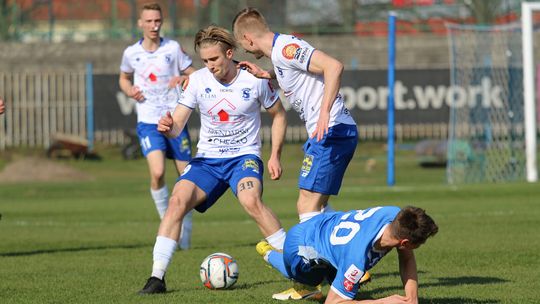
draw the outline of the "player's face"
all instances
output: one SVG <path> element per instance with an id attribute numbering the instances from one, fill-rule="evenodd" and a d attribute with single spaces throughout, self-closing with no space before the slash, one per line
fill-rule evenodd
<path id="1" fill-rule="evenodd" d="M 228 73 L 230 73 L 231 66 L 235 67 L 232 63 L 232 59 L 233 53 L 230 49 L 224 52 L 219 44 L 214 45 L 210 45 L 204 46 L 199 50 L 199 54 L 201 59 L 205 65 L 215 77 L 219 80 L 225 79 Z"/>
<path id="2" fill-rule="evenodd" d="M 162 17 L 160 11 L 156 10 L 143 10 L 140 17 L 139 22 L 139 26 L 143 31 L 143 37 L 151 39 L 155 39 L 159 38 L 160 34 L 160 30 L 162 23 Z"/>

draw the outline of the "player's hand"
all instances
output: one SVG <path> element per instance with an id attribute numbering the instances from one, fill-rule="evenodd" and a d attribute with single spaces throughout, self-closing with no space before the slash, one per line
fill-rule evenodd
<path id="1" fill-rule="evenodd" d="M 276 157 L 271 156 L 267 163 L 268 171 L 270 176 L 272 180 L 279 180 L 282 174 L 282 168 L 279 159 Z"/>
<path id="2" fill-rule="evenodd" d="M 391 296 L 390 296 L 381 299 L 381 303 L 392 304 L 412 304 L 412 303 L 408 297 L 403 296 L 396 294 Z"/>
<path id="3" fill-rule="evenodd" d="M 134 99 L 138 102 L 143 102 L 145 99 L 143 93 L 138 86 L 132 86 L 129 92 L 128 97 L 130 97 Z"/>
<path id="4" fill-rule="evenodd" d="M 5 105 L 4 101 L 0 96 L 0 114 L 3 114 L 5 110 Z"/>
<path id="5" fill-rule="evenodd" d="M 310 138 L 312 138 L 316 137 L 317 141 L 320 141 L 328 132 L 329 126 L 328 128 L 330 114 L 323 111 L 321 111 L 319 117 L 316 127 L 315 131 L 311 134 Z"/>
<path id="6" fill-rule="evenodd" d="M 271 76 L 269 72 L 262 69 L 260 67 L 253 63 L 246 61 L 242 61 L 237 64 L 237 68 L 243 68 L 253 75 L 258 78 L 269 79 L 271 79 Z"/>
<path id="7" fill-rule="evenodd" d="M 173 88 L 177 86 L 181 86 L 188 78 L 189 77 L 185 75 L 181 75 L 179 76 L 175 76 L 170 79 L 168 86 L 169 89 Z"/>
<path id="8" fill-rule="evenodd" d="M 173 126 L 173 120 L 172 115 L 170 111 L 167 111 L 166 115 L 162 117 L 159 119 L 157 129 L 160 133 L 164 133 L 164 134 L 168 133 L 172 130 Z"/>

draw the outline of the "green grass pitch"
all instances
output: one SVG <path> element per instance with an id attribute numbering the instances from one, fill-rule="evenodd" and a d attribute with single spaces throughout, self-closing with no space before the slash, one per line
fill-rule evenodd
<path id="1" fill-rule="evenodd" d="M 94 177 L 93 181 L 0 184 L 0 303 L 280 303 L 271 299 L 271 294 L 289 288 L 289 282 L 267 267 L 253 248 L 262 235 L 229 192 L 206 214 L 194 216 L 193 248 L 188 251 L 177 252 L 167 274 L 168 294 L 142 297 L 136 294 L 150 274 L 152 262 L 152 251 L 158 224 L 158 217 L 150 197 L 148 175 L 145 160 L 123 161 L 116 150 L 102 148 L 99 152 L 105 157 L 102 161 L 60 161 Z M 440 226 L 439 233 L 416 252 L 420 286 L 420 303 L 464 304 L 469 303 L 540 303 L 540 185 L 521 183 L 450 186 L 445 183 L 444 168 L 420 168 L 412 151 L 399 150 L 396 159 L 396 187 L 386 187 L 385 152 L 381 143 L 361 144 L 347 172 L 340 196 L 331 198 L 332 207 L 343 210 L 359 209 L 382 204 L 413 205 L 425 208 Z M 302 158 L 301 145 L 286 145 L 283 154 L 284 177 L 279 181 L 272 181 L 265 175 L 264 201 L 276 212 L 286 229 L 297 223 L 296 206 L 297 191 L 296 181 Z M 199 266 L 204 257 L 213 252 L 226 252 L 237 259 L 241 276 L 233 290 L 209 291 L 200 283 Z M 396 253 L 392 252 L 372 269 L 373 281 L 361 291 L 360 298 L 375 298 L 403 292 L 398 274 Z M 367 159 L 375 159 L 377 163 L 371 172 L 365 168 Z M 170 188 L 174 180 L 172 165 L 166 172 Z M 0 169 L 7 162 L 0 159 Z"/>

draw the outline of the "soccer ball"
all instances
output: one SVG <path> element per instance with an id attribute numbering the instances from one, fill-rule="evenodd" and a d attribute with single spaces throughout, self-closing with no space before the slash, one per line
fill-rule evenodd
<path id="1" fill-rule="evenodd" d="M 205 287 L 212 289 L 227 289 L 231 287 L 236 283 L 239 274 L 238 270 L 238 266 L 235 259 L 230 255 L 223 253 L 213 253 L 204 259 L 200 267 L 200 278 Z"/>

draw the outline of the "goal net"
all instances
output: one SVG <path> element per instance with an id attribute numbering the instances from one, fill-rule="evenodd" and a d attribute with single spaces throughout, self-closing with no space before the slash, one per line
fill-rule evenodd
<path id="1" fill-rule="evenodd" d="M 452 103 L 450 110 L 449 135 L 447 149 L 447 181 L 453 184 L 483 182 L 500 182 L 524 179 L 526 158 L 525 147 L 522 42 L 521 24 L 491 26 L 482 26 L 447 24 L 448 31 L 451 66 Z"/>

